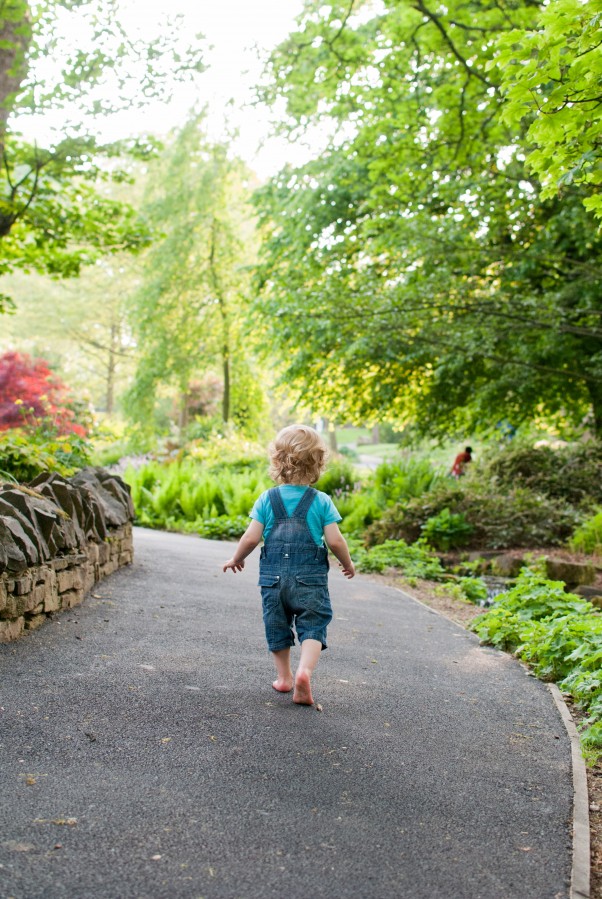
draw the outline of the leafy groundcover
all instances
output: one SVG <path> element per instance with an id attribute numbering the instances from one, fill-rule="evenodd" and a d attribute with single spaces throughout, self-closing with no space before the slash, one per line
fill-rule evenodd
<path id="1" fill-rule="evenodd" d="M 488 643 L 510 652 L 530 665 L 537 676 L 544 681 L 555 681 L 564 693 L 570 695 L 586 716 L 579 729 L 585 757 L 591 765 L 602 756 L 602 615 L 591 603 L 566 591 L 563 582 L 548 580 L 533 570 L 523 569 L 513 588 L 497 597 L 494 607 L 470 623 L 470 629 L 477 633 L 483 643 Z"/>

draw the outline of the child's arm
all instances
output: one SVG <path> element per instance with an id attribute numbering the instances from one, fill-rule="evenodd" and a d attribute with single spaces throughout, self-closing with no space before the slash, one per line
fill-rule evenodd
<path id="1" fill-rule="evenodd" d="M 345 539 L 341 533 L 337 523 L 332 523 L 324 526 L 324 537 L 329 548 L 337 559 L 345 577 L 352 578 L 355 574 L 355 568 L 350 556 L 348 547 Z"/>
<path id="2" fill-rule="evenodd" d="M 264 525 L 257 520 L 253 519 L 242 537 L 241 537 L 233 557 L 222 566 L 225 573 L 229 568 L 235 573 L 244 569 L 244 559 L 258 546 L 262 539 Z"/>

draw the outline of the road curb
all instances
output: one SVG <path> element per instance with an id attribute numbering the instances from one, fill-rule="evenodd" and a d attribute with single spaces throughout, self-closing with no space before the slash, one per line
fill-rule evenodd
<path id="1" fill-rule="evenodd" d="M 581 750 L 581 743 L 574 721 L 558 687 L 553 683 L 546 683 L 564 724 L 570 741 L 573 790 L 573 848 L 570 893 L 570 899 L 590 899 L 590 852 L 589 797 L 585 762 Z M 471 634 L 463 625 L 449 616 L 405 592 L 401 587 L 392 587 L 407 598 L 449 621 Z"/>
<path id="2" fill-rule="evenodd" d="M 573 857 L 570 894 L 571 899 L 590 899 L 590 842 L 589 801 L 586 768 L 579 737 L 574 721 L 558 687 L 553 683 L 548 683 L 548 687 L 561 716 L 571 743 L 572 771 L 574 795 L 573 802 Z"/>

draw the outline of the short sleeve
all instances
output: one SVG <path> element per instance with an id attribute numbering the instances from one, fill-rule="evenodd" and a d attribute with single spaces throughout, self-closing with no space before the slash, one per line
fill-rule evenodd
<path id="1" fill-rule="evenodd" d="M 327 494 L 323 494 L 325 500 L 323 508 L 323 520 L 324 526 L 342 521 L 342 517 L 336 508 L 331 498 Z"/>
<path id="2" fill-rule="evenodd" d="M 265 526 L 267 518 L 266 513 L 266 507 L 267 493 L 265 492 L 258 497 L 249 513 L 249 517 L 259 522 Z"/>

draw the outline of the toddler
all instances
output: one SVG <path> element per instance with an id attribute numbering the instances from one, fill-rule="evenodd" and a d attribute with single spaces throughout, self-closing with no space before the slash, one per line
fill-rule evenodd
<path id="1" fill-rule="evenodd" d="M 332 616 L 328 587 L 328 547 L 337 559 L 345 577 L 353 578 L 355 571 L 346 542 L 338 527 L 341 517 L 328 495 L 311 487 L 325 469 L 328 451 L 320 436 L 313 428 L 302 425 L 292 425 L 281 430 L 269 448 L 270 476 L 279 485 L 264 492 L 256 501 L 250 514 L 252 521 L 240 540 L 232 558 L 224 564 L 223 570 L 242 571 L 246 557 L 264 540 L 260 555 L 259 574 L 266 638 L 276 667 L 277 677 L 272 686 L 279 692 L 289 692 L 294 686 L 293 701 L 299 704 L 312 705 L 311 677 L 322 651 L 326 646 L 326 630 Z M 291 667 L 290 650 L 295 641 L 293 625 L 301 646 L 301 656 L 294 680 Z"/>

